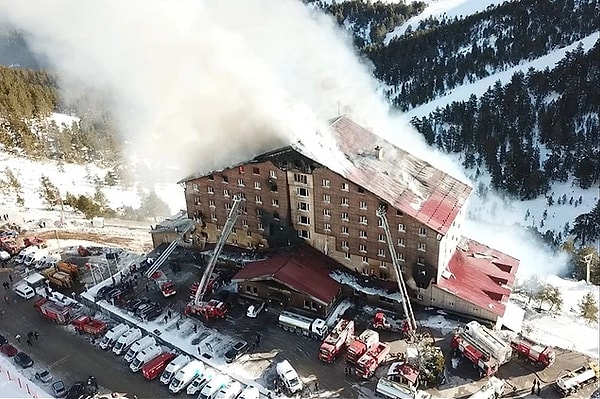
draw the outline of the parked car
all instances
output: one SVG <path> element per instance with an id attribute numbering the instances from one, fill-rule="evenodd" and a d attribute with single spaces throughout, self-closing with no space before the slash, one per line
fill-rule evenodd
<path id="1" fill-rule="evenodd" d="M 7 343 L 8 341 L 4 336 L 0 335 L 0 345 L 3 345 Z"/>
<path id="2" fill-rule="evenodd" d="M 100 288 L 97 292 L 94 298 L 97 300 L 104 299 L 106 295 L 110 290 L 114 289 L 114 287 L 109 285 L 110 286 L 105 286 Z"/>
<path id="3" fill-rule="evenodd" d="M 37 371 L 35 374 L 35 378 L 40 381 L 44 383 L 46 383 L 50 382 L 53 378 L 49 371 L 44 369 L 44 370 Z"/>
<path id="4" fill-rule="evenodd" d="M 243 341 L 238 341 L 240 342 L 235 343 L 233 347 L 228 350 L 225 354 L 225 358 L 227 363 L 231 363 L 232 362 L 241 356 L 248 351 L 249 347 L 247 342 Z"/>
<path id="5" fill-rule="evenodd" d="M 81 397 L 85 390 L 85 386 L 83 382 L 79 381 L 79 382 L 74 383 L 69 389 L 66 394 L 66 398 L 69 399 L 78 399 Z"/>
<path id="6" fill-rule="evenodd" d="M 52 390 L 55 397 L 60 398 L 66 395 L 67 391 L 65 386 L 62 380 L 58 380 L 51 385 Z"/>
<path id="7" fill-rule="evenodd" d="M 14 293 L 26 300 L 33 298 L 35 295 L 35 291 L 30 286 L 22 284 L 14 288 Z"/>
<path id="8" fill-rule="evenodd" d="M 15 347 L 8 343 L 6 343 L 0 346 L 0 352 L 7 356 L 7 357 L 11 357 L 15 356 L 18 352 L 18 351 Z"/>
<path id="9" fill-rule="evenodd" d="M 18 352 L 13 358 L 14 362 L 23 368 L 27 368 L 32 367 L 34 363 L 30 356 L 23 352 Z"/>
<path id="10" fill-rule="evenodd" d="M 247 317 L 254 318 L 255 318 L 264 310 L 265 306 L 265 302 L 261 302 L 257 304 L 253 304 L 249 306 L 246 313 Z"/>

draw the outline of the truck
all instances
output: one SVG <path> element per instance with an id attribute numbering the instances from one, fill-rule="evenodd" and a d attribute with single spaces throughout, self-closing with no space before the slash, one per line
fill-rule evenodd
<path id="1" fill-rule="evenodd" d="M 156 345 L 151 345 L 144 349 L 136 355 L 135 359 L 131 362 L 130 366 L 130 370 L 135 373 L 140 370 L 150 361 L 161 354 L 162 350 L 160 346 Z"/>
<path id="2" fill-rule="evenodd" d="M 34 236 L 30 236 L 28 237 L 24 237 L 23 240 L 24 246 L 27 247 L 47 248 L 47 244 L 45 240 Z"/>
<path id="3" fill-rule="evenodd" d="M 3 237 L 5 238 L 0 238 L 0 249 L 1 249 L 7 252 L 10 256 L 14 256 L 18 254 L 22 249 L 23 247 L 13 238 L 7 237 Z"/>
<path id="4" fill-rule="evenodd" d="M 74 327 L 77 332 L 81 334 L 86 333 L 95 336 L 101 335 L 105 332 L 107 328 L 107 324 L 100 320 L 94 319 L 89 316 L 83 315 L 74 319 L 71 323 Z"/>
<path id="5" fill-rule="evenodd" d="M 494 375 L 497 371 L 499 366 L 498 362 L 488 354 L 476 346 L 476 344 L 472 343 L 469 336 L 462 336 L 456 333 L 451 340 L 450 346 L 454 351 L 456 355 L 462 355 L 474 365 L 478 370 L 481 378 Z"/>
<path id="6" fill-rule="evenodd" d="M 396 382 L 390 380 L 386 378 L 379 378 L 376 388 L 376 393 L 381 397 L 388 399 L 431 399 L 431 395 L 424 391 L 419 390 L 415 391 L 412 390 L 408 387 Z"/>
<path id="7" fill-rule="evenodd" d="M 314 339 L 323 339 L 327 333 L 327 325 L 325 321 L 319 318 L 314 319 L 298 314 L 287 311 L 285 311 L 280 314 L 278 321 L 278 325 L 286 331 L 294 332 L 298 335 L 302 335 L 310 337 Z"/>
<path id="8" fill-rule="evenodd" d="M 553 348 L 535 343 L 529 340 L 522 338 L 513 338 L 509 341 L 511 346 L 518 357 L 526 359 L 532 362 L 539 367 L 549 367 L 554 363 L 556 355 Z"/>
<path id="9" fill-rule="evenodd" d="M 129 349 L 125 355 L 124 360 L 131 364 L 137 355 L 146 348 L 153 345 L 156 345 L 156 341 L 153 337 L 149 336 L 144 336 L 144 337 L 136 341 Z"/>
<path id="10" fill-rule="evenodd" d="M 57 270 L 64 273 L 68 274 L 72 279 L 76 278 L 79 272 L 79 267 L 75 264 L 63 261 L 59 261 L 56 266 Z"/>
<path id="11" fill-rule="evenodd" d="M 65 324 L 69 322 L 73 317 L 72 306 L 62 306 L 46 298 L 42 298 L 35 302 L 34 306 L 42 316 L 48 319 L 53 321 L 58 324 Z"/>
<path id="12" fill-rule="evenodd" d="M 70 275 L 66 273 L 58 271 L 57 269 L 52 267 L 44 270 L 41 272 L 51 284 L 57 287 L 62 288 L 70 288 L 74 285 Z"/>
<path id="13" fill-rule="evenodd" d="M 164 352 L 154 358 L 144 365 L 142 369 L 142 374 L 145 378 L 149 380 L 153 380 L 159 376 L 165 369 L 170 362 L 174 359 L 176 355 L 170 352 Z"/>
<path id="14" fill-rule="evenodd" d="M 301 391 L 303 389 L 303 385 L 301 380 L 295 370 L 287 360 L 283 360 L 277 364 L 276 368 L 277 374 L 284 386 L 290 394 L 294 394 Z"/>
<path id="15" fill-rule="evenodd" d="M 190 362 L 190 358 L 186 355 L 180 354 L 167 365 L 165 369 L 162 373 L 160 379 L 161 384 L 165 385 L 169 384 L 176 373 L 182 368 Z"/>
<path id="16" fill-rule="evenodd" d="M 390 345 L 384 342 L 380 342 L 364 354 L 359 358 L 356 364 L 355 371 L 356 376 L 362 378 L 367 379 L 371 377 L 379 366 L 386 358 L 389 353 L 390 349 Z"/>
<path id="17" fill-rule="evenodd" d="M 475 321 L 471 321 L 465 325 L 462 333 L 463 337 L 468 337 L 470 342 L 493 358 L 497 362 L 499 366 L 504 364 L 511 360 L 512 354 L 512 348 L 510 344 L 491 330 Z"/>
<path id="18" fill-rule="evenodd" d="M 600 369 L 596 363 L 590 362 L 589 364 L 564 374 L 557 379 L 553 384 L 557 391 L 564 397 L 569 396 L 577 392 L 582 388 L 597 381 L 600 377 Z"/>
<path id="19" fill-rule="evenodd" d="M 347 363 L 355 364 L 361 356 L 373 347 L 379 342 L 379 333 L 375 331 L 367 329 L 368 330 L 363 331 L 357 339 L 348 346 L 345 359 Z"/>
<path id="20" fill-rule="evenodd" d="M 337 357 L 342 349 L 350 343 L 354 334 L 354 320 L 340 319 L 338 322 L 322 343 L 319 350 L 319 359 L 328 363 L 332 363 Z"/>
<path id="21" fill-rule="evenodd" d="M 376 312 L 372 322 L 372 328 L 375 330 L 382 330 L 396 332 L 400 332 L 408 336 L 409 330 L 409 323 L 405 320 L 397 320 L 387 316 L 383 311 Z"/>
<path id="22" fill-rule="evenodd" d="M 169 391 L 174 394 L 178 393 L 182 391 L 197 377 L 202 374 L 205 368 L 203 362 L 197 360 L 193 360 L 177 372 L 171 381 L 169 385 Z"/>
<path id="23" fill-rule="evenodd" d="M 110 329 L 104 336 L 100 342 L 99 345 L 101 349 L 106 350 L 111 349 L 117 341 L 124 333 L 128 331 L 128 325 L 122 323 Z"/>
<path id="24" fill-rule="evenodd" d="M 501 379 L 495 377 L 491 377 L 481 388 L 470 396 L 469 395 L 469 399 L 497 399 L 501 398 L 504 393 L 505 381 Z"/>
<path id="25" fill-rule="evenodd" d="M 136 328 L 131 328 L 119 338 L 112 348 L 113 354 L 120 355 L 127 352 L 133 343 L 142 337 L 142 333 L 140 329 Z"/>
<path id="26" fill-rule="evenodd" d="M 164 297 L 169 297 L 176 294 L 176 289 L 174 283 L 170 280 L 167 277 L 161 270 L 156 270 L 151 276 L 151 278 L 155 283 L 158 287 Z"/>

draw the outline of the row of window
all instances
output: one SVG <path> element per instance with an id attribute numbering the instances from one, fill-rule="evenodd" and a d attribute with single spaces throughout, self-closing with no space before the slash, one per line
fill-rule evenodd
<path id="1" fill-rule="evenodd" d="M 425 261 L 424 257 L 417 257 L 417 265 L 423 266 L 425 265 Z M 397 260 L 402 263 L 405 262 L 405 257 L 403 253 L 398 253 L 397 256 Z M 366 256 L 361 256 L 361 263 L 366 264 L 370 263 L 369 262 L 369 258 Z M 352 260 L 352 255 L 348 252 L 344 252 L 344 259 L 348 260 Z M 386 262 L 384 261 L 380 261 L 380 267 L 387 267 Z M 365 269 L 363 269 L 363 273 L 365 273 Z"/>
<path id="2" fill-rule="evenodd" d="M 252 174 L 255 175 L 260 175 L 260 168 L 258 167 L 252 167 Z M 269 177 L 275 179 L 277 178 L 277 174 L 274 170 L 270 170 L 269 173 Z M 243 166 L 239 166 L 238 169 L 238 173 L 241 174 L 245 174 L 245 167 Z M 228 183 L 228 177 L 224 175 L 221 175 L 222 181 L 222 182 L 227 183 Z M 210 181 L 214 181 L 215 179 L 214 175 L 212 174 L 208 176 L 208 180 Z"/>
<path id="3" fill-rule="evenodd" d="M 341 240 L 341 248 L 346 251 L 349 251 L 350 248 L 347 240 Z M 417 250 L 419 251 L 426 252 L 426 243 L 417 243 Z M 359 244 L 359 252 L 364 254 L 368 253 L 366 244 Z M 385 257 L 385 249 L 379 247 L 377 254 L 377 256 Z M 405 241 L 399 239 L 398 244 L 399 247 L 405 247 Z M 385 242 L 380 235 L 380 237 L 379 242 Z"/>

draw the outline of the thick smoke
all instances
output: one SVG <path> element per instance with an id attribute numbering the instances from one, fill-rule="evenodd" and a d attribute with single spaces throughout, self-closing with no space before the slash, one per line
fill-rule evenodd
<path id="1" fill-rule="evenodd" d="M 309 9 L 298 0 L 259 1 L 200 1 L 196 0 L 168 1 L 95 1 L 59 0 L 51 2 L 38 2 L 34 8 L 27 2 L 6 2 L 3 13 L 9 22 L 29 33 L 32 48 L 50 59 L 64 87 L 89 87 L 107 95 L 112 101 L 111 110 L 128 145 L 127 153 L 130 159 L 158 169 L 174 171 L 168 178 L 175 181 L 190 173 L 224 167 L 265 150 L 277 148 L 299 137 L 306 141 L 339 113 L 345 113 L 391 137 L 393 132 L 397 143 L 428 158 L 427 147 L 419 135 L 402 120 L 388 118 L 388 107 L 379 94 L 367 67 L 358 60 L 345 36 L 329 17 Z"/>

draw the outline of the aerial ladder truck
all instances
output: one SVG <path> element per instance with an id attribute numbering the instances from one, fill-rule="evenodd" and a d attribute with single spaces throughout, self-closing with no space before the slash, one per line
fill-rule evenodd
<path id="1" fill-rule="evenodd" d="M 161 266 L 165 263 L 168 258 L 179 245 L 183 240 L 186 233 L 194 229 L 194 223 L 190 220 L 182 229 L 176 239 L 172 241 L 162 253 L 154 261 L 151 265 L 146 272 L 147 278 L 151 279 L 155 272 L 157 272 Z"/>
<path id="2" fill-rule="evenodd" d="M 213 299 L 207 302 L 203 301 L 205 295 L 208 290 L 210 283 L 210 278 L 213 272 L 220 254 L 228 238 L 231 233 L 240 214 L 241 204 L 243 200 L 240 195 L 234 196 L 232 205 L 226 221 L 209 261 L 207 264 L 193 299 L 187 306 L 185 310 L 185 314 L 191 314 L 202 315 L 207 320 L 215 317 L 224 318 L 227 311 L 227 306 L 223 302 Z"/>

